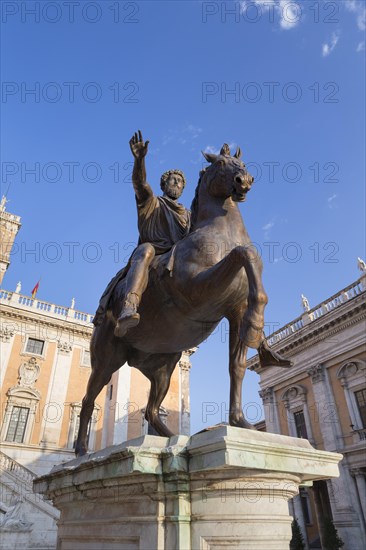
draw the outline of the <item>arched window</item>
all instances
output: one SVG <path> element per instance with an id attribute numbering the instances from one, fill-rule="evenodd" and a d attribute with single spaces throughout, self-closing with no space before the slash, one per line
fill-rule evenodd
<path id="1" fill-rule="evenodd" d="M 353 430 L 358 433 L 359 439 L 366 439 L 366 364 L 362 361 L 357 360 L 344 363 L 338 371 L 337 376 L 344 390 L 345 396 L 350 417 L 350 425 Z"/>
<path id="2" fill-rule="evenodd" d="M 40 373 L 40 368 L 35 358 L 32 357 L 29 361 L 21 364 L 19 368 L 18 385 L 11 388 L 7 391 L 7 401 L 4 419 L 0 434 L 1 440 L 11 442 L 28 444 L 30 442 L 37 408 L 41 395 L 39 391 L 33 387 Z"/>
<path id="3" fill-rule="evenodd" d="M 306 388 L 300 385 L 293 385 L 285 390 L 281 397 L 287 412 L 288 428 L 290 436 L 308 439 L 313 442 L 311 425 L 307 402 L 307 392 Z"/>

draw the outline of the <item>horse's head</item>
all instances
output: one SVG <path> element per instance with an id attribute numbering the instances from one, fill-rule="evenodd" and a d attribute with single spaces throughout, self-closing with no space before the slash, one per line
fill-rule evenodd
<path id="1" fill-rule="evenodd" d="M 227 198 L 231 196 L 232 199 L 237 202 L 243 202 L 246 198 L 246 194 L 250 189 L 254 181 L 254 177 L 250 175 L 241 159 L 241 149 L 238 147 L 233 157 L 231 155 L 229 145 L 224 144 L 221 149 L 218 155 L 203 152 L 203 156 L 211 165 L 205 169 L 204 174 L 209 192 L 212 196 Z"/>

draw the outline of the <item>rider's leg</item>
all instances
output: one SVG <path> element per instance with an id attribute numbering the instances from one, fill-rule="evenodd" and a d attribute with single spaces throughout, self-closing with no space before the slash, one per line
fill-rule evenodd
<path id="1" fill-rule="evenodd" d="M 115 336 L 120 337 L 124 336 L 129 329 L 139 324 L 140 316 L 137 311 L 142 295 L 146 288 L 148 281 L 149 268 L 155 256 L 155 248 L 149 243 L 144 243 L 137 248 L 131 259 L 131 264 L 126 277 L 126 289 L 125 300 L 114 332 Z"/>

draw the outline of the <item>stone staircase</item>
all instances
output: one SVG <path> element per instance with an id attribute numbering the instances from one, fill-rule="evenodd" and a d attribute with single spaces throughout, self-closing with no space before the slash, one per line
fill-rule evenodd
<path id="1" fill-rule="evenodd" d="M 36 475 L 31 471 L 4 453 L 0 451 L 0 550 L 51 550 L 56 548 L 57 527 L 56 523 L 59 517 L 59 512 L 41 496 L 33 493 L 33 481 Z"/>

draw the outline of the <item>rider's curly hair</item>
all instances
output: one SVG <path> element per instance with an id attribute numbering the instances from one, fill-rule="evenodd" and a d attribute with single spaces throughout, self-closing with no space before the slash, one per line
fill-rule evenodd
<path id="1" fill-rule="evenodd" d="M 183 188 L 185 187 L 186 183 L 186 181 L 185 176 L 183 172 L 177 169 L 171 169 L 173 170 L 169 170 L 162 174 L 160 181 L 160 186 L 163 192 L 165 191 L 165 186 L 170 175 L 172 174 L 176 174 L 182 177 L 183 183 Z"/>

